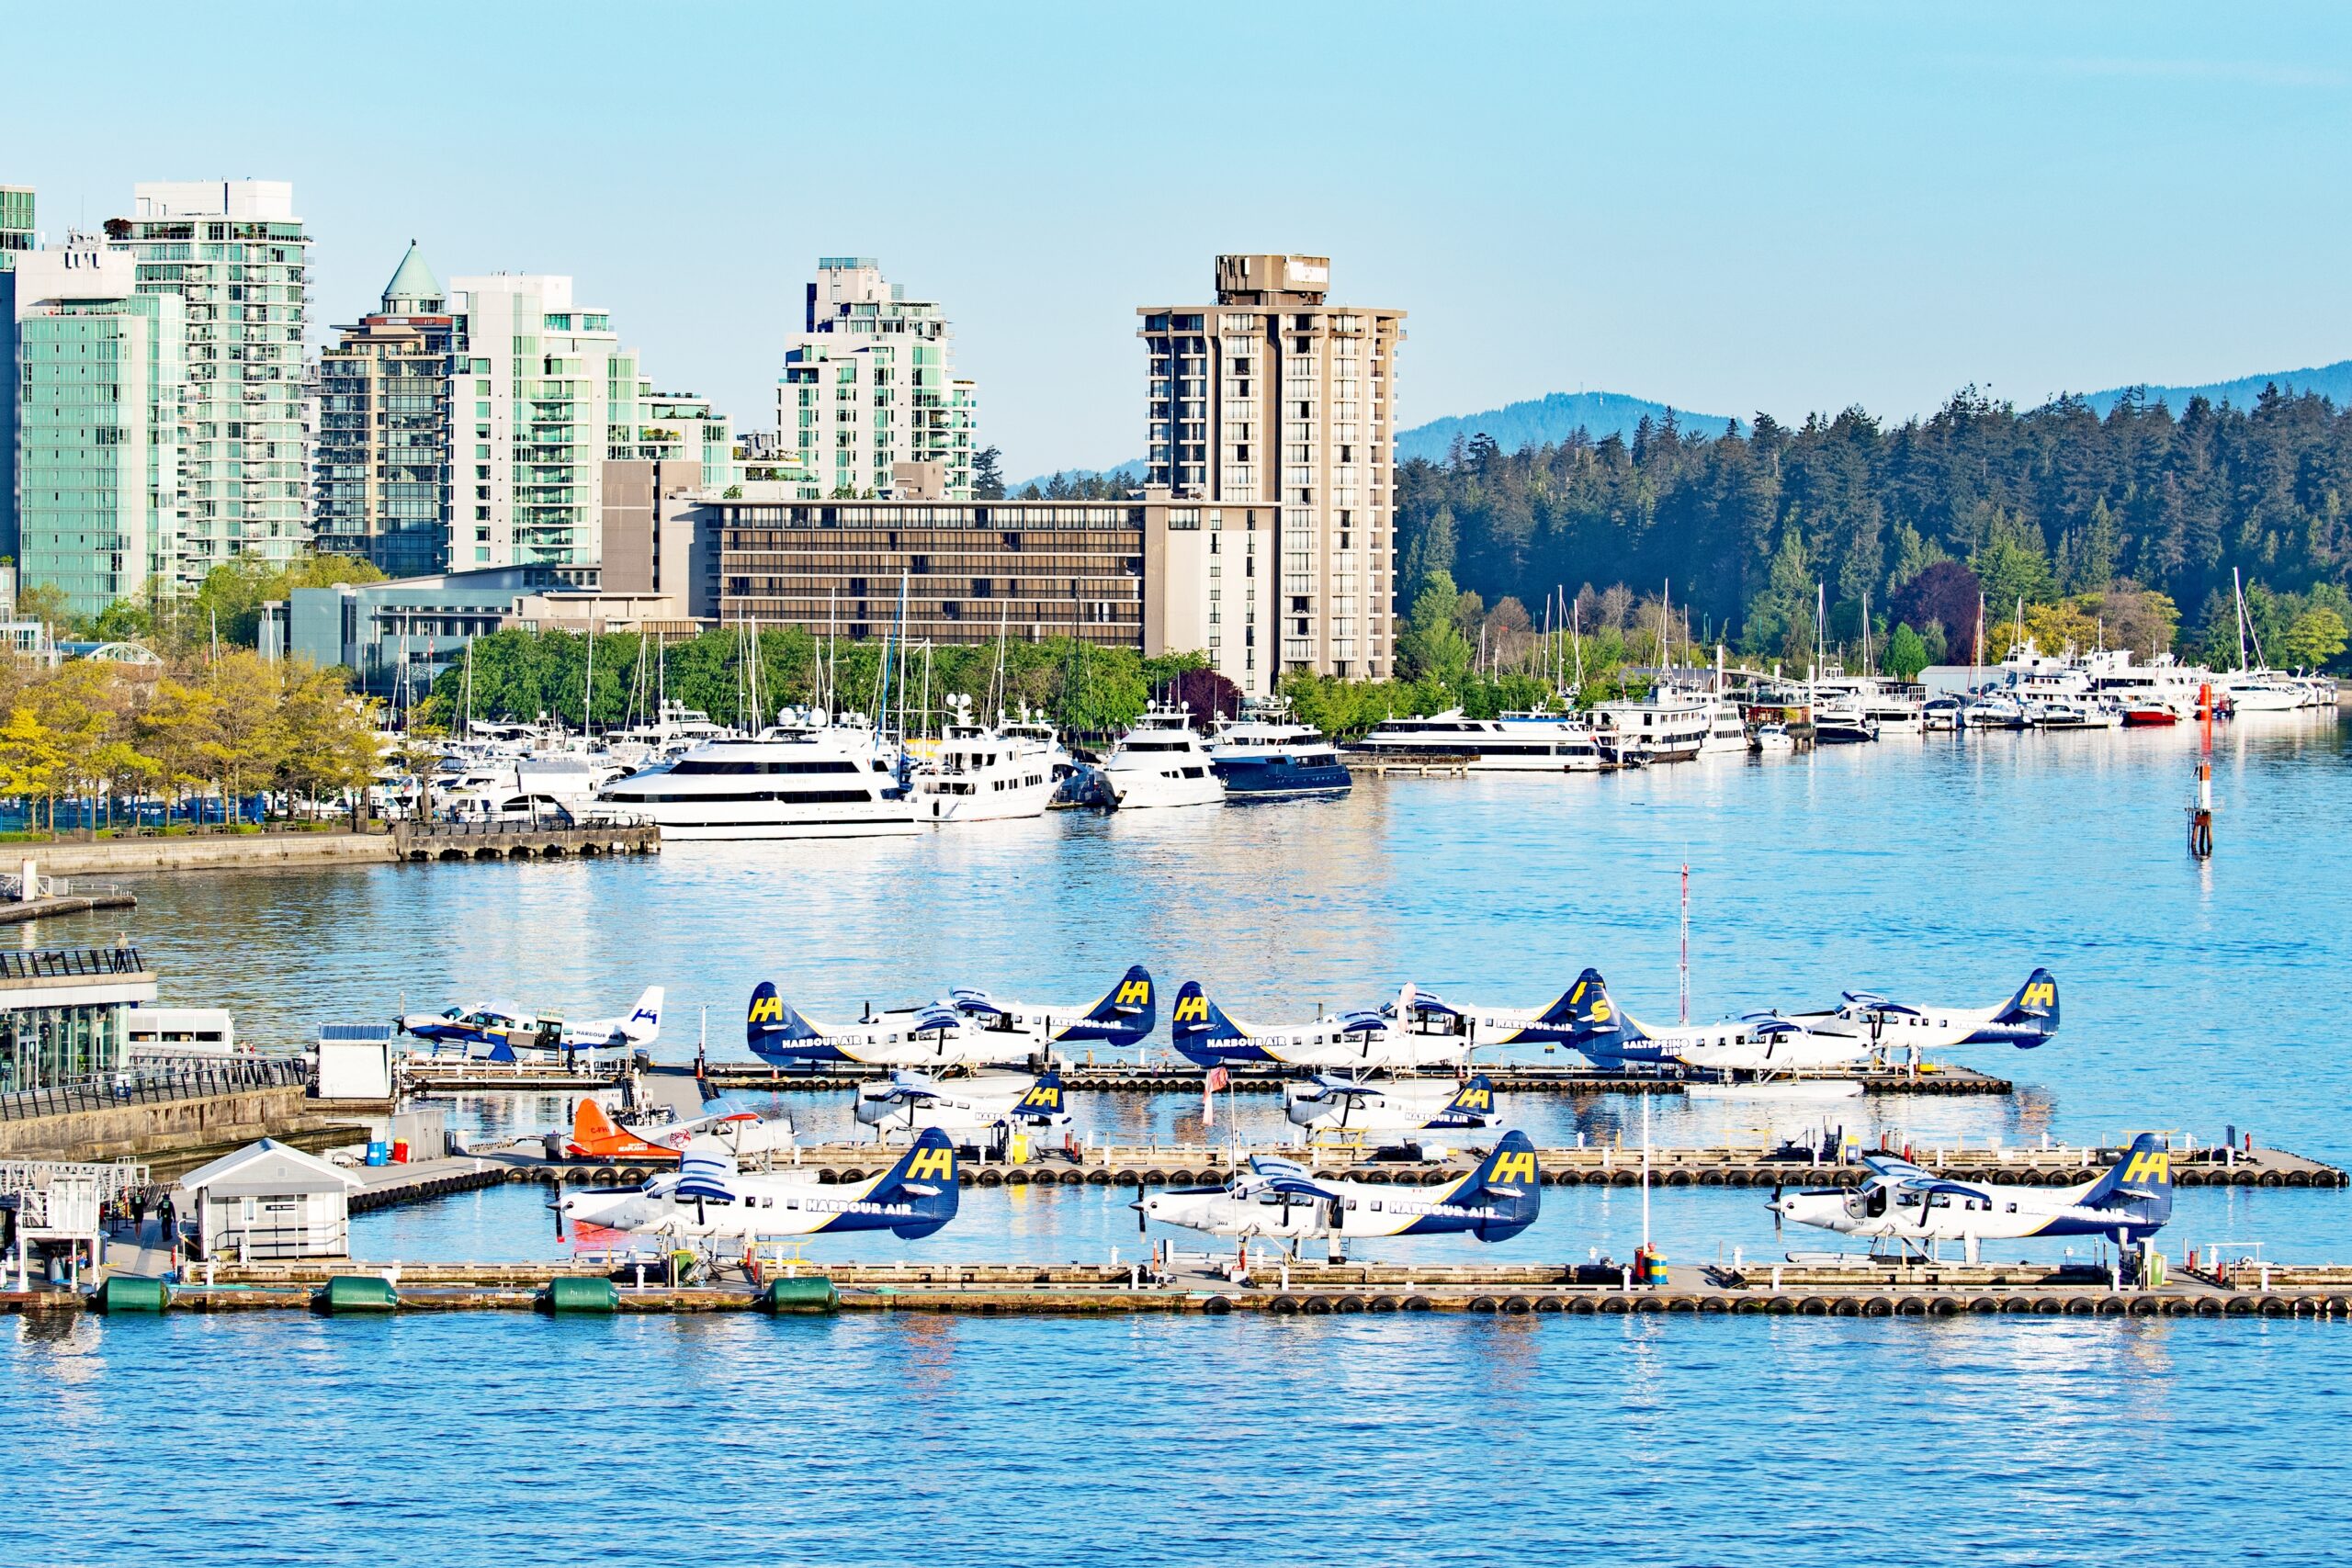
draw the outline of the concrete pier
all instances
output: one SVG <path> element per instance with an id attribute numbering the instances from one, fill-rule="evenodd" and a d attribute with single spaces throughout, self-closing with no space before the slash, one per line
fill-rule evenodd
<path id="1" fill-rule="evenodd" d="M 596 858 L 608 855 L 658 853 L 661 838 L 659 828 L 648 822 L 590 825 L 516 822 L 465 823 L 405 821 L 394 824 L 390 837 L 392 858 L 408 862 L 527 859 Z"/>
<path id="2" fill-rule="evenodd" d="M 1587 1067 L 1479 1064 L 1473 1070 L 1488 1077 L 1498 1093 L 1684 1093 L 1702 1079 L 1657 1074 L 1619 1073 Z M 1932 1063 L 1915 1073 L 1904 1070 L 1812 1075 L 1808 1077 L 1860 1082 L 1865 1094 L 1945 1094 L 2005 1096 L 2015 1092 L 2011 1081 L 1964 1067 Z M 781 1069 L 762 1063 L 709 1062 L 703 1075 L 714 1089 L 763 1089 L 774 1092 L 839 1089 L 889 1077 L 888 1069 L 834 1066 L 812 1073 Z M 1202 1093 L 1204 1072 L 1200 1067 L 1073 1062 L 1058 1067 L 1067 1089 L 1143 1093 Z M 1305 1074 L 1236 1069 L 1230 1073 L 1230 1089 L 1238 1093 L 1273 1093 Z M 652 1073 L 693 1076 L 692 1066 L 657 1063 Z M 1455 1073 L 1394 1074 L 1435 1082 L 1453 1080 Z"/>

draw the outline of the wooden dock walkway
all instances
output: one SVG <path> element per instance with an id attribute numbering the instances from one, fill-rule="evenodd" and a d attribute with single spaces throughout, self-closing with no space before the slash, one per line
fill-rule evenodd
<path id="1" fill-rule="evenodd" d="M 424 1162 L 367 1168 L 348 1204 L 357 1213 L 516 1182 L 601 1187 L 634 1187 L 664 1167 L 634 1162 L 550 1161 L 526 1145 L 509 1145 Z M 1039 1186 L 1156 1187 L 1221 1183 L 1251 1151 L 1184 1145 L 1133 1145 L 1049 1150 L 1025 1163 L 967 1159 L 958 1162 L 959 1179 L 967 1187 Z M 1652 1149 L 1650 1184 L 1658 1189 L 1859 1186 L 1868 1173 L 1860 1164 L 1773 1160 L 1769 1150 L 1753 1145 Z M 1914 1147 L 1910 1156 L 1925 1168 L 1961 1180 L 2020 1185 L 2064 1186 L 2091 1180 L 2122 1156 L 2122 1149 L 2062 1145 L 2049 1148 Z M 2346 1171 L 2288 1151 L 2263 1148 L 2234 1152 L 2207 1147 L 2176 1150 L 2171 1169 L 2176 1185 L 2334 1189 L 2352 1185 Z M 1374 1161 L 1361 1149 L 1275 1147 L 1256 1151 L 1305 1159 L 1317 1178 L 1379 1184 L 1435 1186 L 1456 1180 L 1474 1167 L 1467 1153 L 1438 1162 Z M 1614 1147 L 1555 1147 L 1537 1150 L 1538 1168 L 1547 1185 L 1634 1187 L 1641 1183 L 1641 1152 Z M 868 1143 L 805 1145 L 793 1156 L 777 1156 L 775 1168 L 805 1172 L 824 1182 L 856 1181 L 888 1169 L 905 1151 Z"/>
<path id="2" fill-rule="evenodd" d="M 1696 1077 L 1610 1072 L 1594 1068 L 1481 1063 L 1473 1069 L 1489 1078 L 1498 1092 L 1591 1094 L 1614 1093 L 1680 1093 L 1709 1081 Z M 713 1088 L 781 1092 L 844 1089 L 890 1076 L 887 1068 L 833 1067 L 822 1072 L 789 1071 L 757 1063 L 711 1062 L 702 1075 Z M 1947 1064 L 1928 1064 L 1916 1073 L 1905 1070 L 1816 1075 L 1821 1078 L 1860 1082 L 1865 1094 L 2010 1095 L 2015 1086 L 2005 1078 Z M 1058 1067 L 1069 1090 L 1201 1094 L 1204 1071 L 1199 1067 L 1076 1062 Z M 1274 1093 L 1306 1074 L 1241 1069 L 1229 1072 L 1231 1090 L 1241 1093 Z M 692 1065 L 654 1064 L 648 1076 L 695 1073 Z M 1392 1075 L 1437 1082 L 1454 1079 L 1453 1072 Z"/>
<path id="3" fill-rule="evenodd" d="M 470 823 L 402 821 L 393 824 L 390 835 L 393 859 L 413 862 L 526 859 L 595 858 L 609 855 L 658 853 L 661 839 L 659 828 L 648 820 L 610 823 L 553 823 L 502 822 Z"/>

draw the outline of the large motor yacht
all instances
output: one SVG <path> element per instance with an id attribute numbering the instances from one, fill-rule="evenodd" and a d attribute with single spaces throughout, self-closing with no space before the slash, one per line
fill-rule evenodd
<path id="1" fill-rule="evenodd" d="M 685 840 L 857 837 L 912 833 L 919 829 L 910 791 L 900 784 L 891 750 L 873 729 L 862 724 L 834 724 L 821 712 L 786 710 L 780 722 L 750 739 L 713 740 L 607 785 L 599 798 L 617 808 L 641 814 L 661 826 L 664 838 Z"/>
<path id="2" fill-rule="evenodd" d="M 1331 741 L 1315 728 L 1295 721 L 1285 705 L 1277 700 L 1246 705 L 1239 718 L 1216 727 L 1207 745 L 1213 764 L 1230 798 L 1243 799 L 1345 793 L 1353 782 Z"/>
<path id="3" fill-rule="evenodd" d="M 1072 765 L 1046 726 L 1028 724 L 991 727 L 972 722 L 967 710 L 961 709 L 947 727 L 935 758 L 914 775 L 916 813 L 922 822 L 943 824 L 1037 817 L 1046 812 L 1059 782 Z"/>
<path id="4" fill-rule="evenodd" d="M 1098 769 L 1103 785 L 1117 809 L 1168 807 L 1219 804 L 1226 798 L 1226 786 L 1218 777 L 1205 742 L 1193 728 L 1187 712 L 1156 705 L 1142 715 Z"/>

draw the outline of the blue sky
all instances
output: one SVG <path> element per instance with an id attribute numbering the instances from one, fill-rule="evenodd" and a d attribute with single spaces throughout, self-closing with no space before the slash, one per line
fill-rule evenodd
<path id="1" fill-rule="evenodd" d="M 439 272 L 571 272 L 668 388 L 705 392 L 747 426 L 770 424 L 780 348 L 818 254 L 866 254 L 954 311 L 962 366 L 981 381 L 983 439 L 1001 445 L 1011 474 L 1125 459 L 1145 445 L 1136 305 L 1201 298 L 1220 249 L 1328 252 L 1338 297 L 1410 311 L 1399 401 L 1406 424 L 1555 390 L 1621 390 L 1738 416 L 1863 406 L 1897 416 L 1928 410 L 1966 382 L 2021 402 L 2133 380 L 2188 383 L 2352 356 L 2345 147 L 2352 129 L 2352 8 L 2185 6 L 444 6 L 419 0 L 387 7 L 137 6 L 96 30 L 74 6 L 16 5 L 5 24 L 11 105 L 0 134 L 0 182 L 36 185 L 46 232 L 121 213 L 139 178 L 289 178 L 314 238 L 317 321 L 345 321 L 368 308 L 413 234 Z"/>

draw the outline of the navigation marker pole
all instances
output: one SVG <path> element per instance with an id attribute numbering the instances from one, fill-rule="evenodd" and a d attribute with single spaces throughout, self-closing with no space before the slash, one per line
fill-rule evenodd
<path id="1" fill-rule="evenodd" d="M 1688 934 L 1689 892 L 1690 874 L 1686 859 L 1680 869 L 1679 1010 L 1679 1021 L 1685 1026 L 1688 1022 L 1689 984 Z"/>

